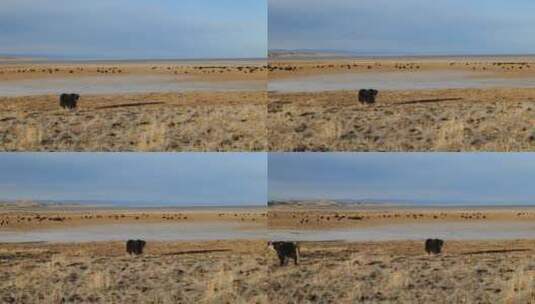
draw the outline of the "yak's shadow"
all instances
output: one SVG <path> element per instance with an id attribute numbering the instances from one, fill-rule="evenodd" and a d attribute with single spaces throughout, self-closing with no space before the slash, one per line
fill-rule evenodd
<path id="1" fill-rule="evenodd" d="M 114 105 L 104 106 L 94 108 L 98 110 L 105 109 L 111 109 L 115 108 L 132 107 L 149 105 L 155 105 L 166 104 L 163 102 L 144 102 L 140 103 L 131 103 Z"/>
<path id="2" fill-rule="evenodd" d="M 395 104 L 398 105 L 404 105 L 415 104 L 428 103 L 432 103 L 446 101 L 456 101 L 463 100 L 463 98 L 437 98 L 433 99 L 430 99 L 414 100 L 397 103 Z"/>
<path id="3" fill-rule="evenodd" d="M 502 253 L 519 252 L 523 252 L 532 251 L 529 249 L 503 249 L 501 250 L 490 250 L 476 251 L 463 253 L 463 255 L 475 255 L 479 254 L 498 253 Z"/>
<path id="4" fill-rule="evenodd" d="M 228 252 L 232 250 L 230 249 L 214 249 L 210 250 L 198 250 L 184 251 L 168 253 L 162 254 L 162 256 L 173 256 L 177 255 L 196 254 L 210 253 L 219 252 Z"/>

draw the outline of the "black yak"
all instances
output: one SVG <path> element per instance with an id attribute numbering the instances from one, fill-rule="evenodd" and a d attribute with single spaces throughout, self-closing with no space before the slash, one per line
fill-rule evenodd
<path id="1" fill-rule="evenodd" d="M 80 96 L 77 94 L 61 94 L 60 99 L 60 106 L 65 109 L 75 109 L 77 106 L 77 101 L 79 100 Z"/>
<path id="2" fill-rule="evenodd" d="M 128 254 L 132 255 L 140 255 L 143 253 L 143 249 L 146 244 L 147 243 L 143 240 L 128 240 L 126 244 L 126 250 Z"/>
<path id="3" fill-rule="evenodd" d="M 432 254 L 430 253 L 436 254 L 440 254 L 444 243 L 444 241 L 440 239 L 427 239 L 425 242 L 425 250 L 427 254 Z"/>
<path id="4" fill-rule="evenodd" d="M 294 260 L 295 265 L 298 265 L 299 248 L 297 243 L 293 242 L 275 241 L 277 242 L 268 242 L 268 246 L 272 246 L 273 248 L 277 253 L 278 257 L 280 261 L 280 266 L 287 264 L 287 262 L 286 258 L 290 259 L 290 258 Z"/>
<path id="5" fill-rule="evenodd" d="M 375 102 L 376 96 L 378 95 L 378 91 L 374 89 L 361 89 L 360 91 L 359 89 L 358 98 L 360 103 L 365 104 L 374 104 Z"/>

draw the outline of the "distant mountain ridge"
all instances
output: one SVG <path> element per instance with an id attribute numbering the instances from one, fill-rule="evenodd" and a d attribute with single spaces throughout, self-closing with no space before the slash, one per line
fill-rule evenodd
<path id="1" fill-rule="evenodd" d="M 480 206 L 484 205 L 493 206 L 516 206 L 533 205 L 520 203 L 512 204 L 504 204 L 508 202 L 499 202 L 485 203 L 470 201 L 464 201 L 450 202 L 442 200 L 424 199 L 296 199 L 280 200 L 274 199 L 268 201 L 268 206 L 272 207 L 276 206 L 327 207 L 335 207 L 346 208 L 364 206 L 414 206 Z"/>
<path id="2" fill-rule="evenodd" d="M 234 204 L 206 203 L 200 203 L 180 204 L 169 202 L 156 202 L 139 201 L 103 200 L 37 200 L 25 199 L 18 200 L 0 199 L 0 208 L 42 208 L 81 207 L 85 208 L 89 207 L 100 208 L 159 208 L 176 207 L 183 208 L 198 207 L 202 208 L 221 207 L 227 208 L 234 207 L 245 207 L 243 208 L 263 206 L 255 203 L 243 204 L 238 203 Z"/>
<path id="3" fill-rule="evenodd" d="M 354 55 L 350 52 L 346 52 L 334 50 L 322 50 L 304 49 L 288 50 L 278 49 L 268 50 L 268 58 L 273 59 L 282 59 L 289 58 L 287 59 L 298 58 L 312 58 L 333 57 L 350 57 Z"/>
<path id="4" fill-rule="evenodd" d="M 519 54 L 490 54 L 468 53 L 464 54 L 460 53 L 454 53 L 450 54 L 442 53 L 429 53 L 407 52 L 397 52 L 376 50 L 360 51 L 350 51 L 327 49 L 272 49 L 268 51 L 268 59 L 310 59 L 333 58 L 380 58 L 384 57 L 389 58 L 394 58 L 399 57 L 403 58 L 407 57 L 422 58 L 436 58 L 477 57 L 506 57 L 531 57 L 535 56 L 535 53 Z"/>
<path id="5" fill-rule="evenodd" d="M 361 199 L 357 200 L 355 199 L 351 199 L 315 200 L 309 199 L 311 200 L 272 200 L 268 201 L 268 206 L 306 206 L 329 207 L 341 207 L 378 205 L 398 205 L 413 204 L 410 201 L 394 200 Z"/>

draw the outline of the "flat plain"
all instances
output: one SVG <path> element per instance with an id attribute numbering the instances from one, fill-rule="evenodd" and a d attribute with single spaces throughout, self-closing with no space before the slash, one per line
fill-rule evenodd
<path id="1" fill-rule="evenodd" d="M 269 72 L 268 138 L 270 151 L 514 151 L 532 151 L 535 147 L 535 127 L 533 112 L 535 108 L 535 60 L 531 57 L 467 57 L 453 58 L 321 59 L 309 60 L 274 59 L 270 61 Z M 358 102 L 357 90 L 371 88 L 380 89 L 375 105 L 363 105 Z"/>
<path id="2" fill-rule="evenodd" d="M 532 257 L 535 252 L 535 226 L 531 225 L 535 217 L 535 210 L 530 207 L 520 207 L 502 208 L 489 206 L 461 207 L 421 207 L 392 205 L 342 204 L 332 201 L 290 201 L 271 203 L 268 214 L 268 226 L 271 233 L 281 239 L 294 240 L 307 240 L 299 242 L 301 259 L 297 267 L 290 261 L 288 266 L 281 267 L 272 263 L 270 267 L 270 298 L 276 303 L 533 303 L 535 299 L 535 264 Z M 424 250 L 424 239 L 440 237 L 446 242 L 440 255 L 427 255 Z M 519 230 L 522 224 L 527 224 L 526 233 L 517 238 Z"/>
<path id="3" fill-rule="evenodd" d="M 0 64 L 0 149 L 4 151 L 260 151 L 266 149 L 266 113 L 267 95 L 265 91 L 266 67 L 261 61 L 243 62 L 143 62 L 57 63 L 16 61 Z M 77 110 L 64 110 L 59 105 L 59 93 L 80 93 Z"/>
<path id="4" fill-rule="evenodd" d="M 395 303 L 532 303 L 535 299 L 535 265 L 533 261 L 535 240 L 497 241 L 449 241 L 440 256 L 429 256 L 424 253 L 422 243 L 413 241 L 371 242 L 304 242 L 300 244 L 301 257 L 299 264 L 280 267 L 275 253 L 262 241 L 235 240 L 230 241 L 180 242 L 149 242 L 143 256 L 133 257 L 126 255 L 123 242 L 72 243 L 66 244 L 0 244 L 0 299 L 6 303 L 101 303 L 108 302 L 154 303 Z"/>
<path id="5" fill-rule="evenodd" d="M 217 222 L 226 223 L 240 223 L 266 226 L 267 212 L 264 208 L 257 207 L 241 208 L 229 208 L 225 207 L 216 208 L 136 208 L 107 207 L 102 205 L 86 206 L 74 204 L 60 204 L 52 206 L 48 204 L 35 203 L 31 202 L 23 203 L 0 203 L 0 229 L 18 232 L 37 231 L 47 229 L 65 229 L 95 227 L 106 225 L 137 225 L 165 223 L 188 224 Z"/>
<path id="6" fill-rule="evenodd" d="M 422 224 L 465 223 L 485 223 L 489 224 L 503 222 L 509 223 L 520 222 L 530 222 L 535 220 L 535 208 L 528 206 L 497 207 L 493 206 L 458 206 L 446 208 L 429 206 L 423 207 L 413 206 L 364 204 L 360 205 L 344 204 L 326 200 L 320 201 L 303 201 L 279 202 L 271 205 L 268 209 L 268 225 L 272 228 L 307 229 L 358 228 L 372 228 L 377 226 L 395 224 L 399 225 Z"/>
<path id="7" fill-rule="evenodd" d="M 148 238 L 143 256 L 130 256 L 126 253 L 124 240 L 106 241 L 61 241 L 0 242 L 0 300 L 6 303 L 104 303 L 115 302 L 148 303 L 428 303 L 533 303 L 535 299 L 535 241 L 532 237 L 523 239 L 447 239 L 441 255 L 425 254 L 423 239 L 377 240 L 354 241 L 330 239 L 314 241 L 298 241 L 300 257 L 297 265 L 280 266 L 276 253 L 266 242 L 270 239 L 277 240 L 278 231 L 317 233 L 339 229 L 359 230 L 379 227 L 388 223 L 407 225 L 479 222 L 489 226 L 501 222 L 532 222 L 535 217 L 533 209 L 520 207 L 509 210 L 485 208 L 443 210 L 439 208 L 403 208 L 358 206 L 344 209 L 322 202 L 313 207 L 296 203 L 261 209 L 172 209 L 130 210 L 60 205 L 44 207 L 38 204 L 2 204 L 0 232 L 27 233 L 50 230 L 91 231 L 91 227 L 115 224 L 141 228 L 156 224 L 170 223 L 184 225 L 199 223 L 206 226 L 213 222 L 240 223 L 267 230 L 273 235 L 255 239 L 235 237 L 227 239 L 179 240 L 189 231 L 175 228 L 176 240 L 159 240 Z"/>
<path id="8" fill-rule="evenodd" d="M 0 302 L 5 303 L 235 303 L 268 303 L 265 292 L 267 262 L 264 242 L 242 240 L 238 241 L 177 242 L 148 242 L 144 255 L 135 257 L 126 255 L 123 242 L 70 243 L 64 244 L 0 244 Z"/>
<path id="9" fill-rule="evenodd" d="M 535 299 L 535 264 L 533 260 L 535 240 L 517 240 L 513 241 L 447 241 L 442 254 L 437 256 L 425 255 L 421 241 L 360 242 L 350 243 L 337 241 L 333 242 L 301 243 L 301 263 L 297 266 L 278 267 L 270 263 L 269 274 L 269 298 L 275 303 L 533 303 Z"/>

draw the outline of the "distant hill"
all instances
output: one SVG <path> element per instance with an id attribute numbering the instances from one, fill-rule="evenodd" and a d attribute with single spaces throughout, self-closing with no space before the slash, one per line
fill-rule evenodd
<path id="1" fill-rule="evenodd" d="M 268 51 L 268 59 L 302 59 L 341 58 L 458 58 L 456 57 L 463 58 L 469 57 L 474 58 L 518 58 L 531 57 L 535 56 L 533 53 L 521 54 L 503 54 L 456 53 L 443 53 L 439 52 L 433 53 L 408 52 L 398 51 L 394 52 L 385 50 L 357 50 L 351 51 L 324 49 L 272 49 Z"/>
<path id="2" fill-rule="evenodd" d="M 326 208 L 331 207 L 342 208 L 346 208 L 368 206 L 377 206 L 396 205 L 400 205 L 411 204 L 410 202 L 400 201 L 393 201 L 366 199 L 359 200 L 351 199 L 337 199 L 333 200 L 286 200 L 282 201 L 274 200 L 268 202 L 268 207 L 307 207 Z"/>
<path id="3" fill-rule="evenodd" d="M 80 202 L 70 201 L 59 202 L 57 201 L 35 200 L 12 200 L 14 201 L 6 200 L 0 200 L 0 208 L 28 209 L 43 208 L 75 208 L 82 207 L 95 206 L 98 204 L 89 204 Z"/>
<path id="4" fill-rule="evenodd" d="M 16 55 L 12 55 L 0 54 L 0 62 L 8 63 L 19 62 L 27 62 L 47 60 L 47 58 L 43 57 L 32 56 Z"/>
<path id="5" fill-rule="evenodd" d="M 331 50 L 310 50 L 306 49 L 292 50 L 283 50 L 276 49 L 268 51 L 268 59 L 304 59 L 311 58 L 309 59 L 320 58 L 334 58 L 341 57 L 339 58 L 350 57 L 354 55 L 354 54 L 347 52 Z"/>
<path id="6" fill-rule="evenodd" d="M 465 207 L 478 206 L 497 206 L 501 205 L 508 206 L 523 206 L 526 204 L 504 204 L 507 202 L 501 202 L 483 203 L 469 200 L 459 201 L 454 201 L 427 199 L 344 199 L 290 199 L 288 200 L 274 200 L 268 201 L 268 207 L 280 207 L 303 208 L 368 208 L 399 207 L 423 207 L 452 206 L 461 206 Z"/>

